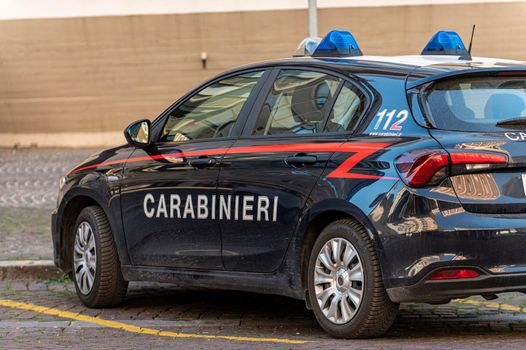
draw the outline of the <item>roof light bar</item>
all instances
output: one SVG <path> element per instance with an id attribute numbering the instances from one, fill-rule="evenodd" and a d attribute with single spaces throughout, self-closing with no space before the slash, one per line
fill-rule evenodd
<path id="1" fill-rule="evenodd" d="M 311 56 L 314 52 L 321 41 L 321 38 L 315 37 L 308 37 L 303 40 L 302 41 L 296 49 L 293 54 L 293 57 L 296 57 Z"/>
<path id="2" fill-rule="evenodd" d="M 314 57 L 338 57 L 361 56 L 362 53 L 354 37 L 350 32 L 342 30 L 333 30 L 328 33 L 321 41 L 312 55 Z"/>
<path id="3" fill-rule="evenodd" d="M 443 55 L 460 56 L 467 59 L 470 59 L 470 55 L 460 37 L 457 32 L 451 31 L 438 31 L 430 40 L 424 48 L 421 54 L 424 55 Z"/>

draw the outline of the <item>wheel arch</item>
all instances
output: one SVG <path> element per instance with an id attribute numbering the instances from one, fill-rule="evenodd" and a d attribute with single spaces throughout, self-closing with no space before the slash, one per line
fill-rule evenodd
<path id="1" fill-rule="evenodd" d="M 301 280 L 301 284 L 303 291 L 307 291 L 307 273 L 310 254 L 315 241 L 324 228 L 331 223 L 343 219 L 351 219 L 360 223 L 366 230 L 373 241 L 380 260 L 381 265 L 383 266 L 382 249 L 378 234 L 374 227 L 365 213 L 356 206 L 344 200 L 334 199 L 318 203 L 316 206 L 311 207 L 304 215 L 302 221 L 301 219 L 298 241 L 299 250 L 298 255 Z"/>
<path id="2" fill-rule="evenodd" d="M 117 248 L 117 250 L 121 264 L 127 263 L 128 255 L 123 235 L 118 232 L 122 232 L 122 225 L 120 221 L 120 205 L 118 215 L 112 215 L 116 209 L 112 209 L 108 200 L 92 189 L 82 188 L 75 188 L 67 192 L 62 201 L 58 211 L 58 217 L 60 244 L 60 267 L 66 273 L 70 272 L 69 262 L 71 258 L 71 253 L 68 248 L 72 241 L 73 237 L 72 232 L 78 216 L 83 209 L 90 206 L 97 206 L 101 208 L 108 219 Z"/>

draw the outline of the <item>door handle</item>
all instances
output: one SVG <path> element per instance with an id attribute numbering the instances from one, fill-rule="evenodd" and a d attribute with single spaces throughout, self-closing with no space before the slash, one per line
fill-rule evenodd
<path id="1" fill-rule="evenodd" d="M 199 158 L 190 160 L 189 163 L 189 165 L 200 168 L 205 167 L 210 167 L 215 165 L 216 164 L 216 160 L 213 158 L 205 157 L 201 157 Z"/>
<path id="2" fill-rule="evenodd" d="M 315 156 L 302 153 L 291 156 L 290 156 L 285 159 L 286 164 L 297 165 L 311 165 L 316 163 L 317 161 L 317 157 Z"/>

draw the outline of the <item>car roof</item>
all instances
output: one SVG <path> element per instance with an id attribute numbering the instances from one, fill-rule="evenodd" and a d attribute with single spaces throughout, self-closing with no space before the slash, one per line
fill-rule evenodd
<path id="1" fill-rule="evenodd" d="M 459 56 L 439 55 L 405 55 L 403 56 L 363 56 L 328 58 L 321 58 L 308 56 L 266 61 L 247 65 L 239 68 L 277 67 L 282 66 L 309 66 L 339 70 L 344 72 L 358 75 L 371 73 L 383 75 L 397 76 L 407 79 L 408 88 L 447 76 L 484 71 L 518 70 L 526 71 L 526 61 L 520 61 L 496 58 L 474 57 L 470 60 L 463 59 Z"/>

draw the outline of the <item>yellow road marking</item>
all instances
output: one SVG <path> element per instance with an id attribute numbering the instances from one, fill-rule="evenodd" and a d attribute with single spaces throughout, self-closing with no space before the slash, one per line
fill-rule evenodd
<path id="1" fill-rule="evenodd" d="M 263 338 L 236 336 L 206 335 L 198 334 L 171 332 L 131 325 L 117 321 L 107 320 L 97 317 L 90 316 L 36 305 L 28 303 L 17 302 L 5 299 L 0 299 L 0 306 L 36 312 L 49 315 L 91 323 L 107 327 L 135 333 L 161 336 L 165 337 L 180 338 L 211 339 L 215 339 L 235 341 L 258 342 L 280 343 L 289 344 L 304 344 L 311 341 L 296 340 L 277 338 Z"/>
<path id="2" fill-rule="evenodd" d="M 526 313 L 526 309 L 522 308 L 524 307 L 510 305 L 508 304 L 501 304 L 492 302 L 480 301 L 473 300 L 467 299 L 459 299 L 454 301 L 457 303 L 460 303 L 478 306 L 483 306 L 500 310 L 507 311 Z"/>

